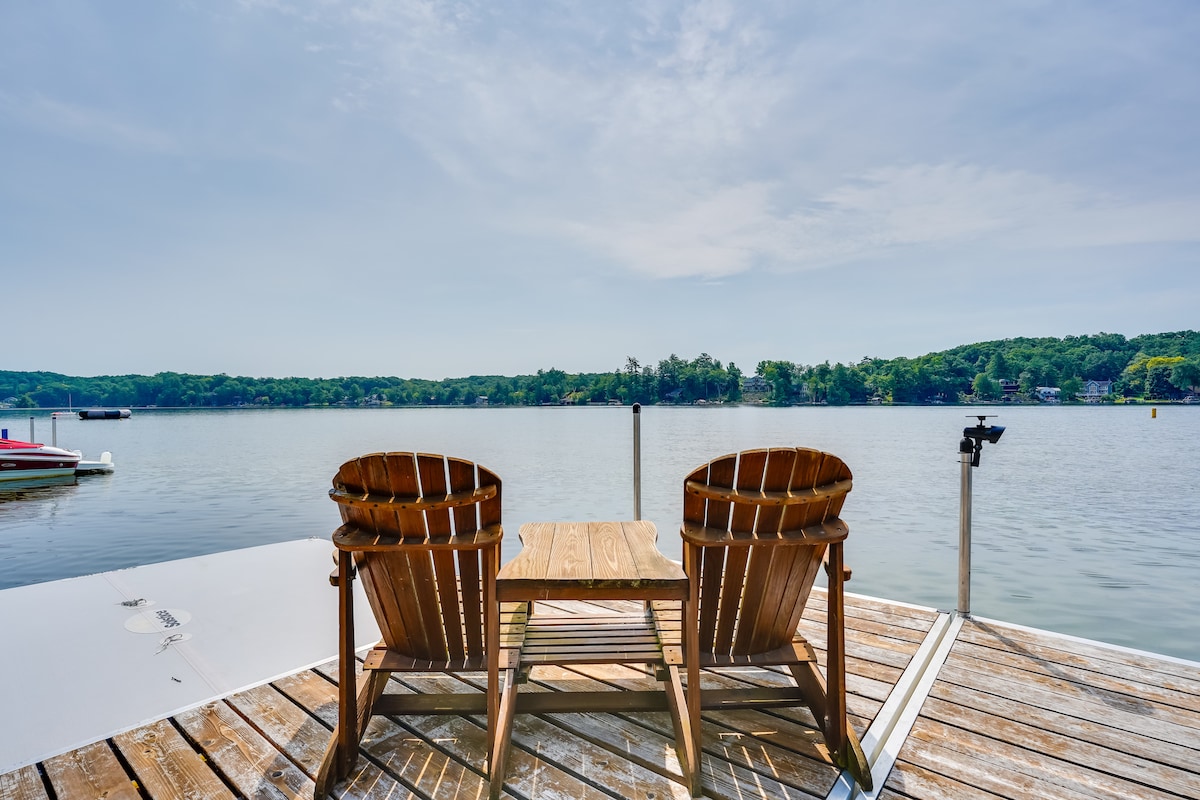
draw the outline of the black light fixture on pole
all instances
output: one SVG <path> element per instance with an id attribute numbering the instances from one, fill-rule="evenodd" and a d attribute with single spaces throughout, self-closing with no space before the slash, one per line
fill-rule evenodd
<path id="1" fill-rule="evenodd" d="M 958 601 L 958 614 L 965 617 L 970 615 L 971 530 L 972 477 L 971 468 L 979 466 L 983 442 L 997 443 L 1005 430 L 1004 426 L 985 424 L 990 415 L 975 415 L 979 424 L 964 428 L 959 447 L 960 461 L 962 466 L 960 512 L 960 547 Z"/>

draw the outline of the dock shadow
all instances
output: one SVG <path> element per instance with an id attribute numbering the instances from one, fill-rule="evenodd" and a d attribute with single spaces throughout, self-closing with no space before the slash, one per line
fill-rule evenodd
<path id="1" fill-rule="evenodd" d="M 1054 662 L 1039 654 L 1007 633 L 1000 627 L 972 618 L 968 621 L 979 630 L 988 634 L 1004 645 L 1008 652 L 1034 663 L 1038 667 L 1027 669 L 1033 673 L 1042 673 L 1072 686 L 1087 699 L 1097 701 L 1112 709 L 1142 716 L 1154 716 L 1154 704 L 1134 695 L 1100 687 L 1083 682 L 1078 675 L 1073 675 L 1063 669 L 1063 665 Z"/>

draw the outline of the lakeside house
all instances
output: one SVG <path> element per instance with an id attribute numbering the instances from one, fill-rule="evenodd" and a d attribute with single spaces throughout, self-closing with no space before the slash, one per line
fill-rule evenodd
<path id="1" fill-rule="evenodd" d="M 1088 380 L 1085 383 L 1082 391 L 1076 395 L 1079 399 L 1089 403 L 1100 403 L 1103 397 L 1112 394 L 1112 386 L 1113 382 L 1109 380 Z"/>
<path id="2" fill-rule="evenodd" d="M 1060 402 L 1060 387 L 1055 387 L 1040 386 L 1036 388 L 1036 395 L 1041 402 L 1050 403 L 1055 403 Z"/>
<path id="3" fill-rule="evenodd" d="M 763 376 L 756 375 L 743 377 L 741 386 L 743 393 L 766 393 L 770 390 L 770 385 Z"/>

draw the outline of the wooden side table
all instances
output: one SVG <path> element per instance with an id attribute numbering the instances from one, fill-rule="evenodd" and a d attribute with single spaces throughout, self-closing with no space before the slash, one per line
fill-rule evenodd
<path id="1" fill-rule="evenodd" d="M 567 522 L 527 523 L 518 530 L 523 549 L 516 557 L 501 568 L 497 577 L 497 594 L 500 601 L 631 599 L 654 600 L 683 600 L 687 598 L 688 579 L 681 565 L 666 558 L 656 547 L 657 531 L 653 523 L 646 521 L 621 522 Z"/>
<path id="2" fill-rule="evenodd" d="M 680 639 L 681 606 L 689 599 L 689 580 L 681 565 L 666 558 L 656 547 L 657 532 L 653 523 L 642 521 L 615 522 L 553 522 L 524 524 L 519 529 L 522 551 L 500 569 L 496 582 L 496 600 L 502 603 L 507 644 L 502 642 L 500 674 L 489 679 L 520 683 L 534 665 L 620 664 L 650 664 L 663 685 L 663 691 L 620 691 L 504 693 L 514 701 L 502 704 L 491 762 L 492 797 L 500 792 L 515 713 L 598 712 L 669 710 L 672 716 L 681 768 L 694 796 L 699 792 L 699 754 L 692 736 L 680 675 L 683 660 Z M 645 611 L 632 613 L 533 613 L 533 602 L 554 600 L 644 600 Z"/>

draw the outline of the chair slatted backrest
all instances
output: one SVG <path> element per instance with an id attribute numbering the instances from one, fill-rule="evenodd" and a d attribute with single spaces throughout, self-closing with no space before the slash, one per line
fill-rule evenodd
<path id="1" fill-rule="evenodd" d="M 480 661 L 485 657 L 485 565 L 494 570 L 498 564 L 501 510 L 501 482 L 494 473 L 469 461 L 437 455 L 393 452 L 368 454 L 344 463 L 334 478 L 330 496 L 338 503 L 344 525 L 333 535 L 337 547 L 354 551 L 357 569 L 387 648 L 410 657 L 438 663 Z"/>
<path id="2" fill-rule="evenodd" d="M 791 642 L 829 542 L 845 538 L 845 526 L 837 519 L 851 484 L 851 471 L 839 457 L 809 448 L 776 448 L 745 451 L 717 458 L 693 471 L 685 481 L 684 522 L 682 531 L 685 545 L 699 550 L 691 560 L 699 570 L 699 608 L 700 650 L 704 653 L 739 656 L 770 652 Z"/>

